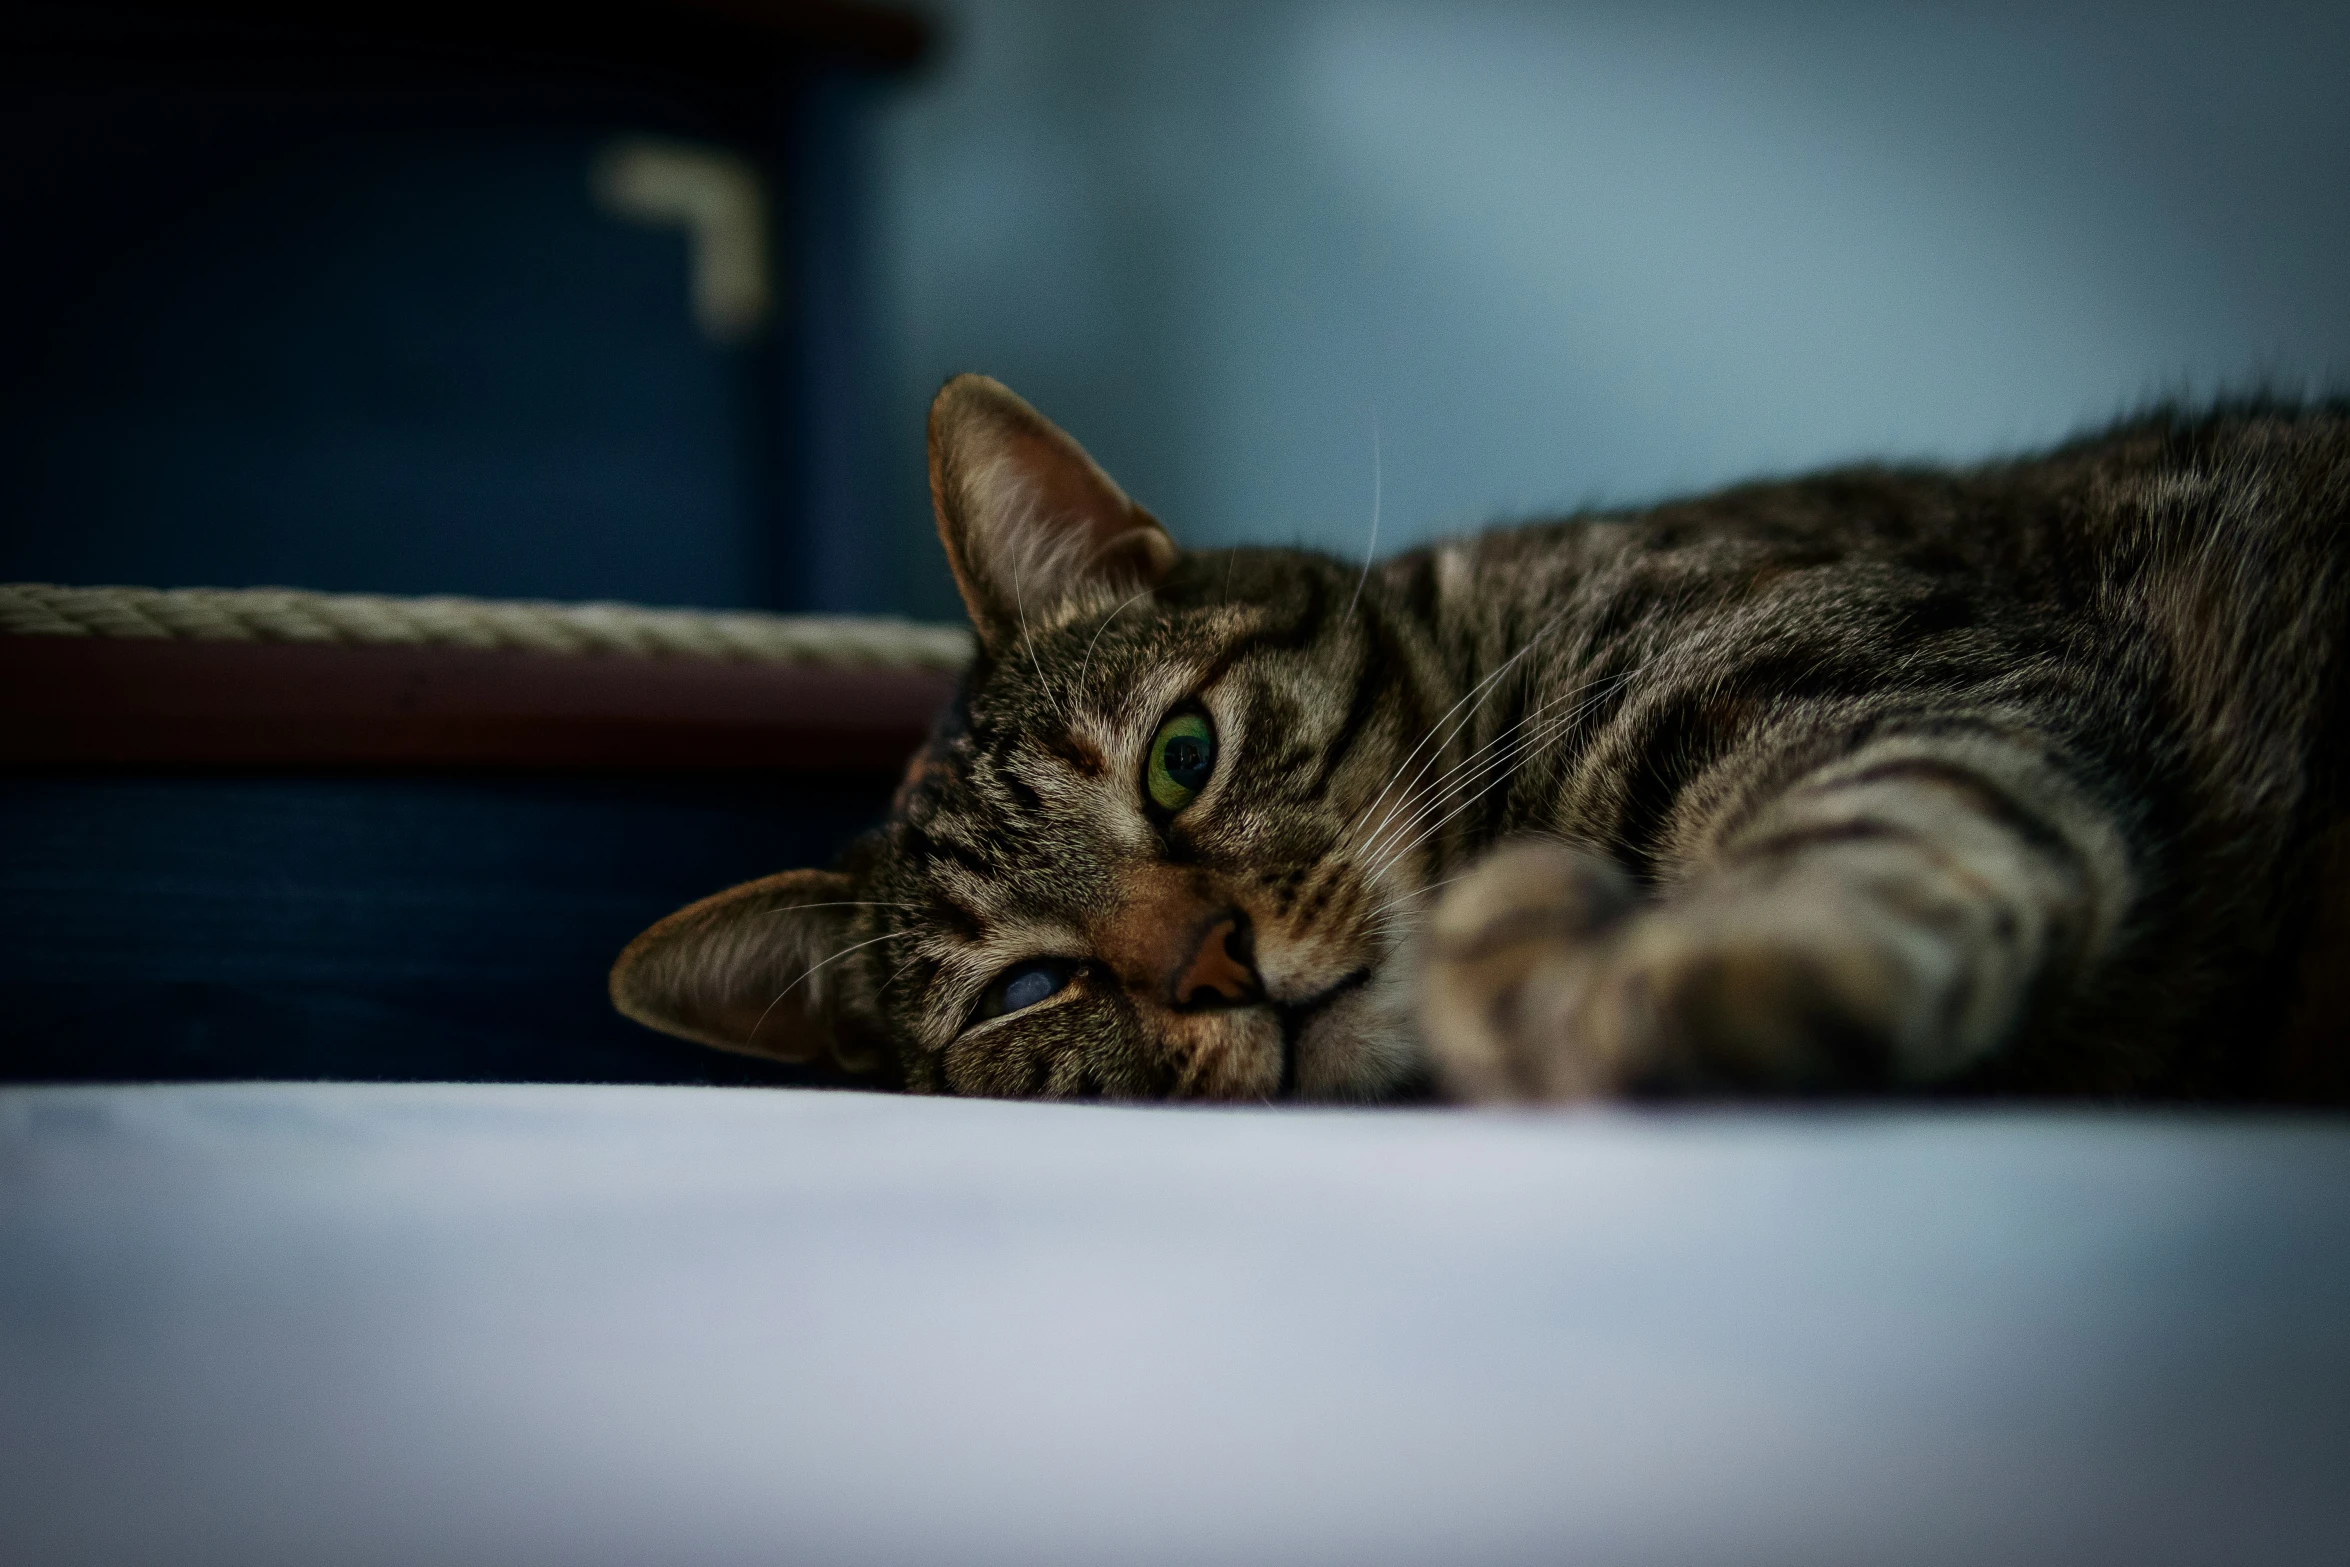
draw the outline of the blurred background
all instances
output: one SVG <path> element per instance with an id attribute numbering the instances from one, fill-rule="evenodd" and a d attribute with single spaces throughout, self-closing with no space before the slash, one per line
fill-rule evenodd
<path id="1" fill-rule="evenodd" d="M 920 16 L 739 3 L 613 9 L 799 26 L 790 78 L 647 65 L 556 82 L 441 70 L 426 93 L 370 64 L 255 66 L 190 73 L 185 41 L 149 46 L 138 93 L 87 60 L 91 21 L 155 8 L 43 7 L 51 43 L 14 55 L 0 247 L 6 390 L 0 578 L 497 594 L 954 615 L 922 488 L 922 413 L 944 375 L 986 369 L 1063 423 L 1188 542 L 1300 541 L 1351 555 L 1366 548 L 1376 497 L 1382 550 L 1489 521 L 1866 455 L 1971 458 L 2048 440 L 2157 396 L 2344 384 L 2350 355 L 2350 8 L 2313 4 L 1587 4 L 941 0 Z"/>
<path id="2" fill-rule="evenodd" d="M 898 373 L 885 426 L 896 474 L 915 474 L 921 402 L 943 373 L 984 366 L 1064 422 L 1185 540 L 1300 540 L 1347 554 L 1363 549 L 1379 478 L 1383 548 L 1532 511 L 1649 498 L 1762 472 L 1872 455 L 1966 458 L 2045 441 L 2154 397 L 2265 385 L 2290 390 L 2350 376 L 2350 15 L 2341 5 L 1955 4 L 1360 4 L 1337 0 L 1178 6 L 994 1 L 937 8 L 946 42 L 933 75 L 890 103 L 877 135 L 883 274 Z"/>

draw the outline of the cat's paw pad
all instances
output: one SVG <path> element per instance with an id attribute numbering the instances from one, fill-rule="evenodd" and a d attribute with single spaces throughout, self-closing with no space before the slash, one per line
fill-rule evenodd
<path id="1" fill-rule="evenodd" d="M 1432 916 L 1421 988 L 1422 1025 L 1438 1077 L 1456 1097 L 1479 1100 L 1549 1098 L 1604 1091 L 1598 1080 L 1581 1087 L 1558 1082 L 1563 1067 L 1573 1076 L 1574 1063 L 1558 1060 L 1555 1019 L 1593 979 L 1598 950 L 1636 903 L 1631 881 L 1614 863 L 1546 839 L 1503 846 L 1487 857 L 1440 900 Z"/>

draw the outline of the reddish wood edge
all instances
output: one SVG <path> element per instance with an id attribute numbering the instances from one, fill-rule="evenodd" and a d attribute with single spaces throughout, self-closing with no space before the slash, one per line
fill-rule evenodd
<path id="1" fill-rule="evenodd" d="M 623 772 L 768 771 L 795 774 L 896 774 L 954 688 L 951 674 L 925 669 L 791 665 L 667 657 L 579 656 L 425 646 L 361 646 L 0 635 L 0 768 L 355 770 L 504 769 Z"/>

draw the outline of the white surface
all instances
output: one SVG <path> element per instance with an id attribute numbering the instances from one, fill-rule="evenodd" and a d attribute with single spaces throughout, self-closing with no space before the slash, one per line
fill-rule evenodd
<path id="1" fill-rule="evenodd" d="M 1138 1111 L 713 1090 L 274 1085 L 8 1092 L 0 1106 L 0 1556 L 21 1563 L 1655 1563 L 2309 1563 L 2350 1561 L 2350 1122 L 2023 1113 L 1567 1115 Z"/>

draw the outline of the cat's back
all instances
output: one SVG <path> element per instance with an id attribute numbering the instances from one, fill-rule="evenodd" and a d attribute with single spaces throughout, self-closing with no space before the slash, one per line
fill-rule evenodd
<path id="1" fill-rule="evenodd" d="M 2145 720 L 2169 727 L 2220 805 L 2234 812 L 2276 811 L 2290 794 L 2299 813 L 2338 814 L 2344 807 L 2340 750 L 2350 654 L 2350 406 L 2255 406 L 2196 414 L 2160 413 L 2014 468 L 2009 478 L 2046 555 L 2061 559 L 2065 607 L 2089 630 L 2088 652 L 2132 664 L 2165 706 Z"/>
<path id="2" fill-rule="evenodd" d="M 2221 594 L 2305 590 L 2312 568 L 2331 576 L 2350 553 L 2350 401 L 2307 404 L 2249 403 L 2198 411 L 2164 408 L 2039 454 L 1966 466 L 1870 463 L 1747 483 L 1638 510 L 1612 510 L 1492 532 L 1447 547 L 1452 571 L 1486 603 L 1536 597 L 1570 583 L 1644 575 L 1669 579 L 1682 591 L 1702 577 L 1844 567 L 1940 575 L 2020 603 L 2093 612 L 2123 608 L 2116 599 L 2149 573 L 2202 571 Z"/>
<path id="3" fill-rule="evenodd" d="M 1636 578 L 1647 560 L 1686 556 L 1682 571 L 1712 582 L 1712 598 L 1678 588 L 1685 601 L 1747 614 L 1769 584 L 1815 572 L 1819 587 L 1777 599 L 1786 636 L 1829 638 L 1834 620 L 1872 625 L 1888 658 L 1962 641 L 1967 679 L 2051 658 L 2071 667 L 2074 687 L 2092 692 L 2076 716 L 2109 730 L 2115 752 L 2175 750 L 2205 807 L 2240 822 L 2253 815 L 2339 815 L 2350 808 L 2341 739 L 2350 728 L 2350 403 L 2260 403 L 2143 415 L 2040 455 L 1967 467 L 1863 466 L 1744 486 L 1628 519 L 1615 544 L 1614 574 Z"/>
<path id="4" fill-rule="evenodd" d="M 1747 644 L 1842 640 L 1861 626 L 1889 653 L 1963 629 L 1976 656 L 1995 664 L 2060 644 L 2069 656 L 2158 687 L 2207 738 L 2231 725 L 2300 733 L 2338 708 L 2331 691 L 2350 642 L 2350 402 L 2157 411 L 2039 455 L 1965 467 L 1869 464 L 1752 483 L 1636 511 L 1607 512 L 1493 532 L 1438 547 L 1425 561 L 1439 620 L 1512 646 L 1560 618 L 1610 638 L 1629 633 L 1658 647 L 1697 641 L 1731 659 Z"/>

